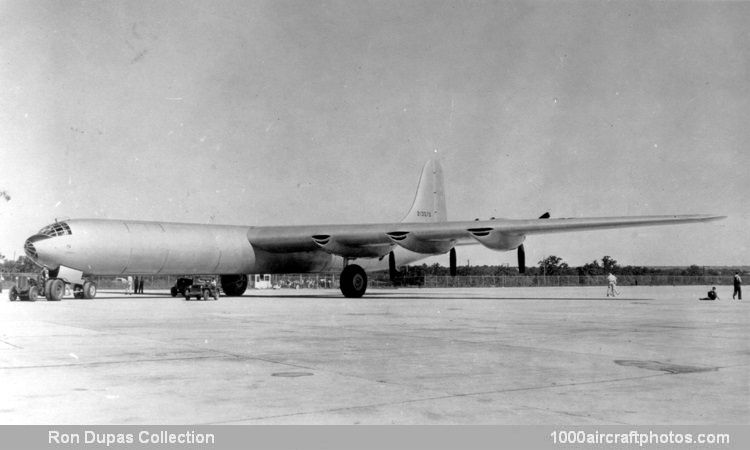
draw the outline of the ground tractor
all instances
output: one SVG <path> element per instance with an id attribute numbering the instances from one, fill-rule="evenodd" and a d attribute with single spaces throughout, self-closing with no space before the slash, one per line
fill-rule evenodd
<path id="1" fill-rule="evenodd" d="M 183 277 L 179 277 L 174 286 L 172 286 L 170 290 L 172 297 L 176 297 L 178 295 L 184 295 L 186 290 L 193 284 L 193 278 Z"/>
<path id="2" fill-rule="evenodd" d="M 36 301 L 40 293 L 40 281 L 32 277 L 24 275 L 15 276 L 15 284 L 9 289 L 9 297 L 10 301 L 24 300 L 25 301 Z"/>
<path id="3" fill-rule="evenodd" d="M 66 290 L 66 283 L 62 279 L 56 278 L 46 279 L 40 275 L 35 277 L 24 275 L 15 276 L 15 284 L 11 289 L 9 293 L 9 297 L 11 301 L 21 300 L 34 301 L 40 297 L 44 297 L 49 301 L 60 301 L 64 295 Z M 95 297 L 96 293 L 96 284 L 89 281 L 84 281 L 83 284 L 70 284 L 73 289 L 73 297 L 79 299 L 91 299 Z"/>

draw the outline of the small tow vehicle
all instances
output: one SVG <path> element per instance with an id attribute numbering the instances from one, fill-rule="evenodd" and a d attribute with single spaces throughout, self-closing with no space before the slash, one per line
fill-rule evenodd
<path id="1" fill-rule="evenodd" d="M 214 279 L 198 279 L 185 289 L 184 294 L 186 300 L 190 300 L 192 296 L 197 300 L 218 300 L 219 294 L 219 290 Z"/>

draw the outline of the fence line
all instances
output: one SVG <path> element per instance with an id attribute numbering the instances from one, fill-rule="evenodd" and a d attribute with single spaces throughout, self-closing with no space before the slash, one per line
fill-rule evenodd
<path id="1" fill-rule="evenodd" d="M 493 276 L 464 276 L 458 277 L 426 275 L 422 286 L 427 287 L 548 287 L 571 286 L 600 286 L 608 284 L 606 275 L 592 276 Z M 619 275 L 617 279 L 617 285 L 624 286 L 701 285 L 732 285 L 732 276 L 713 276 L 709 275 L 701 276 L 663 275 Z"/>
<path id="2" fill-rule="evenodd" d="M 401 277 L 396 285 L 402 287 L 435 287 L 439 288 L 460 287 L 548 287 L 571 286 L 602 286 L 607 284 L 606 276 L 542 276 L 447 276 L 426 275 L 422 276 Z M 618 286 L 639 286 L 696 285 L 712 286 L 717 285 L 732 285 L 732 275 L 707 275 L 693 276 L 671 275 L 619 275 Z M 329 272 L 327 273 L 271 274 L 271 284 L 274 288 L 285 289 L 339 289 L 339 272 Z M 145 289 L 170 289 L 176 282 L 178 276 L 148 276 L 143 276 Z M 96 276 L 91 278 L 97 285 L 98 289 L 125 289 L 125 276 Z M 389 288 L 395 285 L 386 277 L 371 276 L 369 282 L 369 288 Z M 2 285 L 5 289 L 13 284 L 15 276 L 24 275 L 36 277 L 36 274 L 17 274 L 3 273 L 4 279 Z M 253 288 L 253 276 L 250 274 L 248 288 Z"/>

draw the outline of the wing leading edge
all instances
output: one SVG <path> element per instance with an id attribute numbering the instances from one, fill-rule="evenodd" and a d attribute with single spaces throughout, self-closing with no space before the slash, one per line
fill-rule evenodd
<path id="1" fill-rule="evenodd" d="M 397 223 L 350 225 L 330 225 L 275 227 L 253 227 L 248 232 L 248 240 L 255 247 L 271 252 L 295 252 L 321 250 L 344 257 L 354 258 L 383 256 L 397 245 L 417 253 L 430 254 L 445 253 L 458 243 L 476 242 L 496 250 L 511 250 L 519 246 L 526 235 L 634 227 L 666 225 L 703 222 L 722 219 L 726 216 L 706 215 L 660 215 L 649 216 L 537 219 L 524 220 L 500 219 L 481 221 L 464 221 L 421 223 Z"/>

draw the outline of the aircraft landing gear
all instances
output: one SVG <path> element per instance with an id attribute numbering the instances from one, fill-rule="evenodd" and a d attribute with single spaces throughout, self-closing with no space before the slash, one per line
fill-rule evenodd
<path id="1" fill-rule="evenodd" d="M 248 279 L 247 275 L 220 275 L 221 287 L 224 292 L 226 296 L 241 296 L 245 291 L 247 287 L 248 283 Z"/>
<path id="2" fill-rule="evenodd" d="M 83 285 L 78 284 L 74 285 L 73 292 L 74 298 L 79 299 L 93 299 L 95 296 L 97 291 L 96 284 L 89 281 L 85 281 Z"/>
<path id="3" fill-rule="evenodd" d="M 359 298 L 363 296 L 367 287 L 367 276 L 363 268 L 355 264 L 345 266 L 340 276 L 340 289 L 344 296 L 348 298 Z"/>
<path id="4" fill-rule="evenodd" d="M 64 295 L 65 289 L 65 284 L 63 280 L 59 279 L 53 279 L 45 283 L 45 293 L 48 301 L 60 301 Z"/>
<path id="5" fill-rule="evenodd" d="M 60 301 L 65 294 L 66 289 L 66 285 L 72 288 L 74 298 L 81 299 L 93 299 L 97 293 L 96 283 L 83 279 L 83 273 L 79 270 L 62 266 L 57 267 L 59 268 L 49 271 L 49 277 L 44 283 L 42 295 L 46 297 L 48 301 Z"/>

